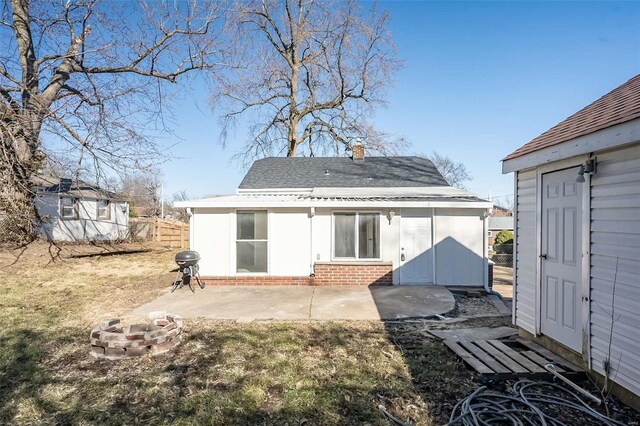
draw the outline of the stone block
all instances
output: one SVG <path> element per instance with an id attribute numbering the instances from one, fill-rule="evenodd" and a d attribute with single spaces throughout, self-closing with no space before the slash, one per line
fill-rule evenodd
<path id="1" fill-rule="evenodd" d="M 157 330 L 151 331 L 150 331 L 145 334 L 145 340 L 150 340 L 157 337 L 161 336 L 166 335 L 166 332 L 164 330 L 160 329 Z"/>
<path id="2" fill-rule="evenodd" d="M 171 323 L 169 320 L 165 319 L 155 319 L 157 320 L 153 320 L 153 325 L 162 327 L 166 326 Z"/>
<path id="3" fill-rule="evenodd" d="M 134 324 L 129 326 L 129 330 L 128 333 L 135 333 L 144 332 L 148 331 L 148 325 L 146 324 Z"/>
<path id="4" fill-rule="evenodd" d="M 119 333 L 103 332 L 100 337 L 100 340 L 107 342 L 108 341 L 126 341 L 126 337 L 124 333 Z"/>
<path id="5" fill-rule="evenodd" d="M 176 323 L 174 322 L 166 322 L 168 323 L 163 326 L 163 330 L 168 331 L 175 329 L 178 327 Z"/>
<path id="6" fill-rule="evenodd" d="M 129 333 L 125 335 L 125 338 L 128 340 L 144 340 L 145 338 L 146 332 L 140 332 L 136 333 Z"/>

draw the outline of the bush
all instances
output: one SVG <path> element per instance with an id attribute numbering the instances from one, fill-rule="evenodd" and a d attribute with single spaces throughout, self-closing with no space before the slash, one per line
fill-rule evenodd
<path id="1" fill-rule="evenodd" d="M 493 247 L 496 253 L 513 254 L 513 233 L 507 230 L 502 230 L 495 236 L 494 243 Z"/>

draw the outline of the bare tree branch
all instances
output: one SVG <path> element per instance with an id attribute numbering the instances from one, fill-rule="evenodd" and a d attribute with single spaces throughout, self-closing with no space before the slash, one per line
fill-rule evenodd
<path id="1" fill-rule="evenodd" d="M 49 2 L 35 2 L 27 0 L 0 0 L 8 13 L 2 13 L 3 35 L 12 31 L 0 53 L 0 170 L 0 209 L 24 216 L 13 221 L 20 232 L 33 235 L 36 214 L 32 203 L 35 192 L 34 177 L 51 156 L 62 157 L 64 165 L 75 160 L 77 170 L 83 170 L 97 180 L 134 169 L 145 170 L 162 158 L 155 139 L 168 130 L 165 114 L 174 84 L 188 75 L 205 71 L 214 81 L 222 68 L 231 64 L 224 15 L 228 9 L 224 1 L 188 0 L 177 2 L 167 0 L 128 2 L 112 3 L 95 0 L 76 0 Z M 10 208 L 15 199 L 31 205 L 21 212 Z"/>
<path id="2" fill-rule="evenodd" d="M 367 10 L 354 0 L 342 1 L 262 0 L 239 4 L 234 31 L 239 36 L 238 47 L 248 46 L 246 50 L 237 50 L 245 60 L 246 66 L 223 81 L 213 97 L 222 99 L 222 120 L 224 124 L 223 138 L 229 126 L 240 116 L 251 118 L 251 135 L 241 155 L 244 160 L 251 160 L 254 154 L 259 156 L 283 153 L 289 156 L 320 153 L 339 153 L 341 149 L 348 151 L 356 138 L 365 139 L 369 149 L 384 154 L 399 152 L 404 146 L 405 140 L 391 137 L 375 130 L 369 122 L 376 106 L 382 105 L 385 90 L 391 82 L 394 71 L 401 67 L 387 28 L 389 15 L 377 12 L 374 6 Z"/>

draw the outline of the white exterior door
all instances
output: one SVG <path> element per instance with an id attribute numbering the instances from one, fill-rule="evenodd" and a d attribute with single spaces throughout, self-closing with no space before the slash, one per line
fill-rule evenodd
<path id="1" fill-rule="evenodd" d="M 581 320 L 582 245 L 581 240 L 582 219 L 581 210 L 583 185 L 575 182 L 579 168 L 575 168 L 542 175 L 541 264 L 541 332 L 568 347 L 579 352 L 582 351 Z"/>
<path id="2" fill-rule="evenodd" d="M 401 230 L 400 243 L 401 247 L 400 256 L 400 284 L 433 284 L 433 248 L 431 226 L 431 215 L 417 216 L 405 216 L 403 215 L 401 219 Z"/>

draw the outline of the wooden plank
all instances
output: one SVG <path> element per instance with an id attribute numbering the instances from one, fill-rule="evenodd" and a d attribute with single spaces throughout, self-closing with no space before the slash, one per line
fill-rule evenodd
<path id="1" fill-rule="evenodd" d="M 474 342 L 492 356 L 499 361 L 513 372 L 516 373 L 528 373 L 529 371 L 524 367 L 519 364 L 497 349 L 491 345 L 487 341 L 479 340 Z"/>
<path id="2" fill-rule="evenodd" d="M 535 362 L 537 364 L 544 368 L 544 366 L 550 362 L 552 362 L 542 357 L 535 352 L 531 351 L 522 351 L 524 352 L 520 352 L 520 354 Z M 558 366 L 555 366 L 556 370 L 561 373 L 565 372 L 565 370 Z"/>
<path id="3" fill-rule="evenodd" d="M 497 373 L 504 374 L 512 373 L 510 370 L 503 366 L 491 356 L 475 345 L 471 342 L 464 340 L 459 340 L 458 343 L 470 352 L 481 361 Z"/>
<path id="4" fill-rule="evenodd" d="M 564 367 L 568 370 L 576 372 L 580 372 L 584 370 L 574 364 L 573 364 L 543 347 L 527 339 L 518 338 L 515 340 L 535 352 L 553 362 Z"/>
<path id="5" fill-rule="evenodd" d="M 494 339 L 492 339 L 487 342 L 527 369 L 532 372 L 542 373 L 547 371 L 542 367 L 538 366 L 538 365 L 527 358 L 521 355 L 517 352 L 503 343 Z"/>
<path id="6" fill-rule="evenodd" d="M 492 374 L 495 372 L 482 363 L 468 352 L 461 347 L 458 343 L 452 340 L 444 340 L 443 343 L 459 356 L 463 360 L 477 371 L 482 374 Z"/>

